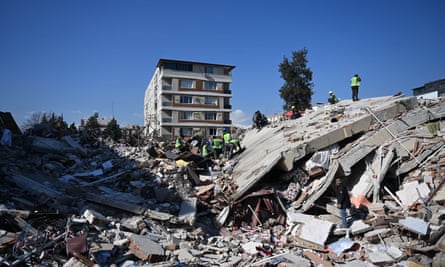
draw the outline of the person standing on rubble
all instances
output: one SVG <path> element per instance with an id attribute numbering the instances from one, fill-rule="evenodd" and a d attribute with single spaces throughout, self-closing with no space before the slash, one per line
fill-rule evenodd
<path id="1" fill-rule="evenodd" d="M 203 143 L 201 150 L 201 156 L 204 158 L 210 158 L 211 156 L 211 152 L 212 154 L 213 150 L 211 146 L 211 142 L 209 140 L 205 140 Z"/>
<path id="2" fill-rule="evenodd" d="M 218 159 L 220 156 L 222 152 L 223 148 L 223 140 L 218 136 L 213 136 L 213 147 L 215 155 L 215 159 Z"/>
<path id="3" fill-rule="evenodd" d="M 337 208 L 339 209 L 343 227 L 345 228 L 349 228 L 349 223 L 347 220 L 347 214 L 346 216 L 347 209 L 350 209 L 351 205 L 351 203 L 349 193 L 345 184 L 344 183 L 344 179 L 339 177 L 335 179 L 336 188 Z"/>
<path id="4" fill-rule="evenodd" d="M 353 101 L 357 101 L 359 100 L 358 95 L 361 79 L 359 75 L 357 74 L 355 74 L 351 79 L 351 85 L 352 95 L 352 99 Z"/>
<path id="5" fill-rule="evenodd" d="M 182 152 L 183 150 L 184 152 L 184 142 L 182 134 L 181 134 L 176 138 L 175 147 L 176 149 Z"/>

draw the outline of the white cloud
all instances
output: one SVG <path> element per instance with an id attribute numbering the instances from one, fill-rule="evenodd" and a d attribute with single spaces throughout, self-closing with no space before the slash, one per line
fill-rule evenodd
<path id="1" fill-rule="evenodd" d="M 249 127 L 251 123 L 250 122 L 251 118 L 243 111 L 239 109 L 235 109 L 237 110 L 232 111 L 231 117 L 232 121 L 233 126 Z"/>

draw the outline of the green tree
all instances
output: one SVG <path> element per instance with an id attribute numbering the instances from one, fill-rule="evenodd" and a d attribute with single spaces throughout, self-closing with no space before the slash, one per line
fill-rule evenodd
<path id="1" fill-rule="evenodd" d="M 122 133 L 120 128 L 115 118 L 112 118 L 112 119 L 107 125 L 103 133 L 104 137 L 109 137 L 111 138 L 115 141 L 117 141 L 122 137 Z"/>
<path id="2" fill-rule="evenodd" d="M 301 50 L 292 52 L 292 58 L 291 62 L 287 57 L 284 57 L 283 62 L 279 66 L 279 70 L 281 74 L 281 78 L 284 79 L 284 85 L 279 89 L 280 96 L 284 101 L 283 110 L 290 110 L 293 105 L 298 109 L 305 109 L 311 107 L 311 98 L 313 94 L 312 72 L 310 68 L 307 67 L 308 60 L 306 58 L 308 50 L 305 48 Z"/>
<path id="3" fill-rule="evenodd" d="M 96 112 L 93 116 L 89 117 L 85 125 L 86 130 L 87 129 L 98 130 L 100 127 L 98 120 L 99 116 L 100 115 Z"/>

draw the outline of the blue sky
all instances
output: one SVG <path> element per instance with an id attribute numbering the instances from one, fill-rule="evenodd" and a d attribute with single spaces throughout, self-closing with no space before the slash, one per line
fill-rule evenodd
<path id="1" fill-rule="evenodd" d="M 392 95 L 399 91 L 412 96 L 412 89 L 432 80 L 445 78 L 445 0 L 415 0 L 332 1 L 310 0 L 269 1 L 229 0 L 222 1 L 182 0 L 159 1 L 139 0 L 0 0 L 0 88 L 1 92 L 0 111 L 11 112 L 20 127 L 35 111 L 63 115 L 66 122 L 79 124 L 81 118 L 88 118 L 96 112 L 103 118 L 115 117 L 122 127 L 131 124 L 142 125 L 144 92 L 160 58 L 194 61 L 234 65 L 232 89 L 233 122 L 250 125 L 252 115 L 257 109 L 266 114 L 282 112 L 283 101 L 279 96 L 279 89 L 284 83 L 277 68 L 285 56 L 291 60 L 292 52 L 307 48 L 308 67 L 313 71 L 314 94 L 311 102 L 327 102 L 327 91 L 332 90 L 342 99 L 351 99 L 349 80 L 357 72 L 363 79 L 358 97 L 363 98 Z"/>

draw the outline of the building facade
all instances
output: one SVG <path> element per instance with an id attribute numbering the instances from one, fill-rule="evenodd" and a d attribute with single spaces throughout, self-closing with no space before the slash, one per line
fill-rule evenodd
<path id="1" fill-rule="evenodd" d="M 232 109 L 230 102 L 232 95 L 230 87 L 232 82 L 231 72 L 236 66 L 176 60 L 160 59 L 150 82 L 145 91 L 144 104 L 144 119 L 145 133 L 150 136 L 171 139 L 179 135 L 188 136 L 222 136 L 224 128 L 232 127 L 230 116 Z"/>
<path id="2" fill-rule="evenodd" d="M 429 82 L 420 87 L 419 87 L 412 89 L 413 91 L 413 95 L 416 96 L 425 98 L 429 99 L 430 98 L 444 97 L 445 95 L 445 78 Z"/>

